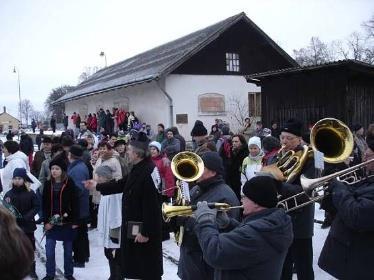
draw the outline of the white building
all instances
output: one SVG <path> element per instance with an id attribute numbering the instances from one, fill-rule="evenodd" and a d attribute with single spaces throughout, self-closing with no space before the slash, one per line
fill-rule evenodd
<path id="1" fill-rule="evenodd" d="M 234 132 L 239 124 L 237 118 L 242 119 L 249 115 L 253 117 L 261 115 L 260 88 L 246 82 L 244 75 L 295 66 L 296 62 L 278 46 L 243 13 L 241 13 L 218 23 L 105 68 L 99 71 L 77 86 L 75 90 L 60 98 L 57 103 L 64 102 L 66 114 L 70 116 L 73 112 L 77 112 L 83 117 L 89 113 L 97 112 L 99 108 L 108 109 L 115 107 L 121 107 L 128 111 L 134 111 L 139 119 L 155 128 L 158 123 L 163 123 L 166 127 L 177 126 L 182 135 L 188 138 L 196 119 L 203 121 L 208 130 L 217 117 L 229 123 Z"/>

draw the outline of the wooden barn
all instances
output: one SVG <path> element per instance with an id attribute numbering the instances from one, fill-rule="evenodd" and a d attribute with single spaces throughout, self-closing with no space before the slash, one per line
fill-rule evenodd
<path id="1" fill-rule="evenodd" d="M 281 125 L 290 118 L 296 117 L 308 124 L 312 124 L 325 117 L 332 117 L 340 119 L 348 125 L 358 123 L 366 127 L 374 121 L 374 66 L 369 64 L 353 60 L 343 60 L 325 64 L 302 67 L 296 67 L 279 70 L 253 74 L 246 76 L 248 82 L 261 86 L 261 112 L 262 120 L 265 126 L 269 127 L 272 120 L 278 121 Z"/>

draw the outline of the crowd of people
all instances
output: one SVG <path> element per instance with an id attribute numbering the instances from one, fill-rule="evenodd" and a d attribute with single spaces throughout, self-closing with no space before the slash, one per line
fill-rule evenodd
<path id="1" fill-rule="evenodd" d="M 139 123 L 134 114 L 118 110 L 113 113 L 100 109 L 99 114 L 90 114 L 83 122 L 75 112 L 71 118 L 77 130 L 70 132 L 67 125 L 61 136 L 39 135 L 38 151 L 34 153 L 32 142 L 25 133 L 19 143 L 10 139 L 3 144 L 4 164 L 2 171 L 2 204 L 13 213 L 16 219 L 0 207 L 0 223 L 9 225 L 0 229 L 0 238 L 13 234 L 20 237 L 16 242 L 22 253 L 13 252 L 6 262 L 0 261 L 0 271 L 6 270 L 5 279 L 23 279 L 27 274 L 37 279 L 32 251 L 35 247 L 34 232 L 38 223 L 44 224 L 46 244 L 46 274 L 44 280 L 56 279 L 55 251 L 56 241 L 62 241 L 64 250 L 64 275 L 66 279 L 74 279 L 74 267 L 83 269 L 90 258 L 88 232 L 89 228 L 96 228 L 110 271 L 110 279 L 161 279 L 163 272 L 162 242 L 183 228 L 183 238 L 178 265 L 178 277 L 182 279 L 279 279 L 290 280 L 295 272 L 298 279 L 314 279 L 313 256 L 314 202 L 289 213 L 277 207 L 279 198 L 286 198 L 303 191 L 300 180 L 302 174 L 309 178 L 319 176 L 312 157 L 308 158 L 300 171 L 292 181 L 287 183 L 269 168 L 288 152 L 303 151 L 303 145 L 309 145 L 308 131 L 304 132 L 302 123 L 296 119 L 290 119 L 280 128 L 275 120 L 268 130 L 259 121 L 253 129 L 250 118 L 246 118 L 244 128 L 233 134 L 228 125 L 216 119 L 209 133 L 203 122 L 197 120 L 191 132 L 192 144 L 190 150 L 201 157 L 204 164 L 202 175 L 194 182 L 189 184 L 189 203 L 197 206 L 192 216 L 177 216 L 167 223 L 162 220 L 161 203 L 174 201 L 177 180 L 172 171 L 172 160 L 175 155 L 188 149 L 185 138 L 179 134 L 177 127 L 165 128 L 163 124 L 157 124 L 157 133 L 152 133 L 149 125 Z M 338 279 L 370 279 L 374 274 L 372 265 L 374 238 L 374 184 L 369 178 L 358 186 L 349 186 L 337 181 L 330 181 L 327 195 L 320 205 L 327 212 L 323 227 L 332 226 L 318 261 L 321 268 Z M 339 165 L 327 165 L 322 175 L 374 158 L 374 124 L 369 127 L 365 136 L 362 125 L 353 125 L 354 145 L 352 156 Z M 218 211 L 209 204 L 217 202 L 226 203 L 234 207 L 228 211 Z M 19 271 L 11 266 L 12 261 L 23 260 L 26 267 Z M 9 243 L 0 242 L 0 250 L 9 251 Z M 374 170 L 373 163 L 365 169 L 370 175 Z M 125 135 L 117 131 L 127 131 Z M 302 199 L 309 200 L 306 195 Z"/>

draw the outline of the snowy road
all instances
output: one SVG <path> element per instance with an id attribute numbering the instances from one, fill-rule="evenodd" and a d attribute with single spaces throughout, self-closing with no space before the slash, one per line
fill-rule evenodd
<path id="1" fill-rule="evenodd" d="M 74 268 L 74 275 L 77 280 L 106 280 L 109 276 L 109 270 L 106 259 L 104 255 L 103 248 L 97 243 L 97 230 L 89 231 L 91 257 L 85 268 Z M 176 264 L 179 257 L 179 249 L 174 242 L 170 240 L 163 243 L 164 259 L 164 280 L 172 280 L 179 279 L 176 274 L 177 272 L 177 266 Z M 335 279 L 321 270 L 317 265 L 318 258 L 325 239 L 329 230 L 320 230 L 320 224 L 315 224 L 315 235 L 313 240 L 314 248 L 314 263 L 315 279 L 320 280 L 330 280 Z M 40 279 L 45 276 L 45 253 L 44 249 L 45 243 L 44 239 L 41 245 L 39 242 L 42 235 L 42 230 L 40 225 L 35 234 L 37 242 L 37 273 Z M 56 251 L 57 273 L 56 279 L 63 280 L 63 251 L 61 242 L 57 242 Z M 323 220 L 323 212 L 316 209 L 316 219 Z M 293 279 L 297 279 L 295 275 Z"/>

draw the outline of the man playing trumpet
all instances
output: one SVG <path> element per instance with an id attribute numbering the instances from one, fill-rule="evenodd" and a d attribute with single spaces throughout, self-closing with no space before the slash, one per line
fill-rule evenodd
<path id="1" fill-rule="evenodd" d="M 283 265 L 288 249 L 292 242 L 293 238 L 291 218 L 286 214 L 284 210 L 276 207 L 278 201 L 277 196 L 277 185 L 281 183 L 268 176 L 257 176 L 246 182 L 243 187 L 242 203 L 243 207 L 243 221 L 240 223 L 228 217 L 225 212 L 220 212 L 220 224 L 230 231 L 225 233 L 220 233 L 217 224 L 217 209 L 209 208 L 206 201 L 197 203 L 197 209 L 193 214 L 197 223 L 194 229 L 200 243 L 205 261 L 215 269 L 215 279 L 259 279 L 276 280 L 280 279 Z"/>

